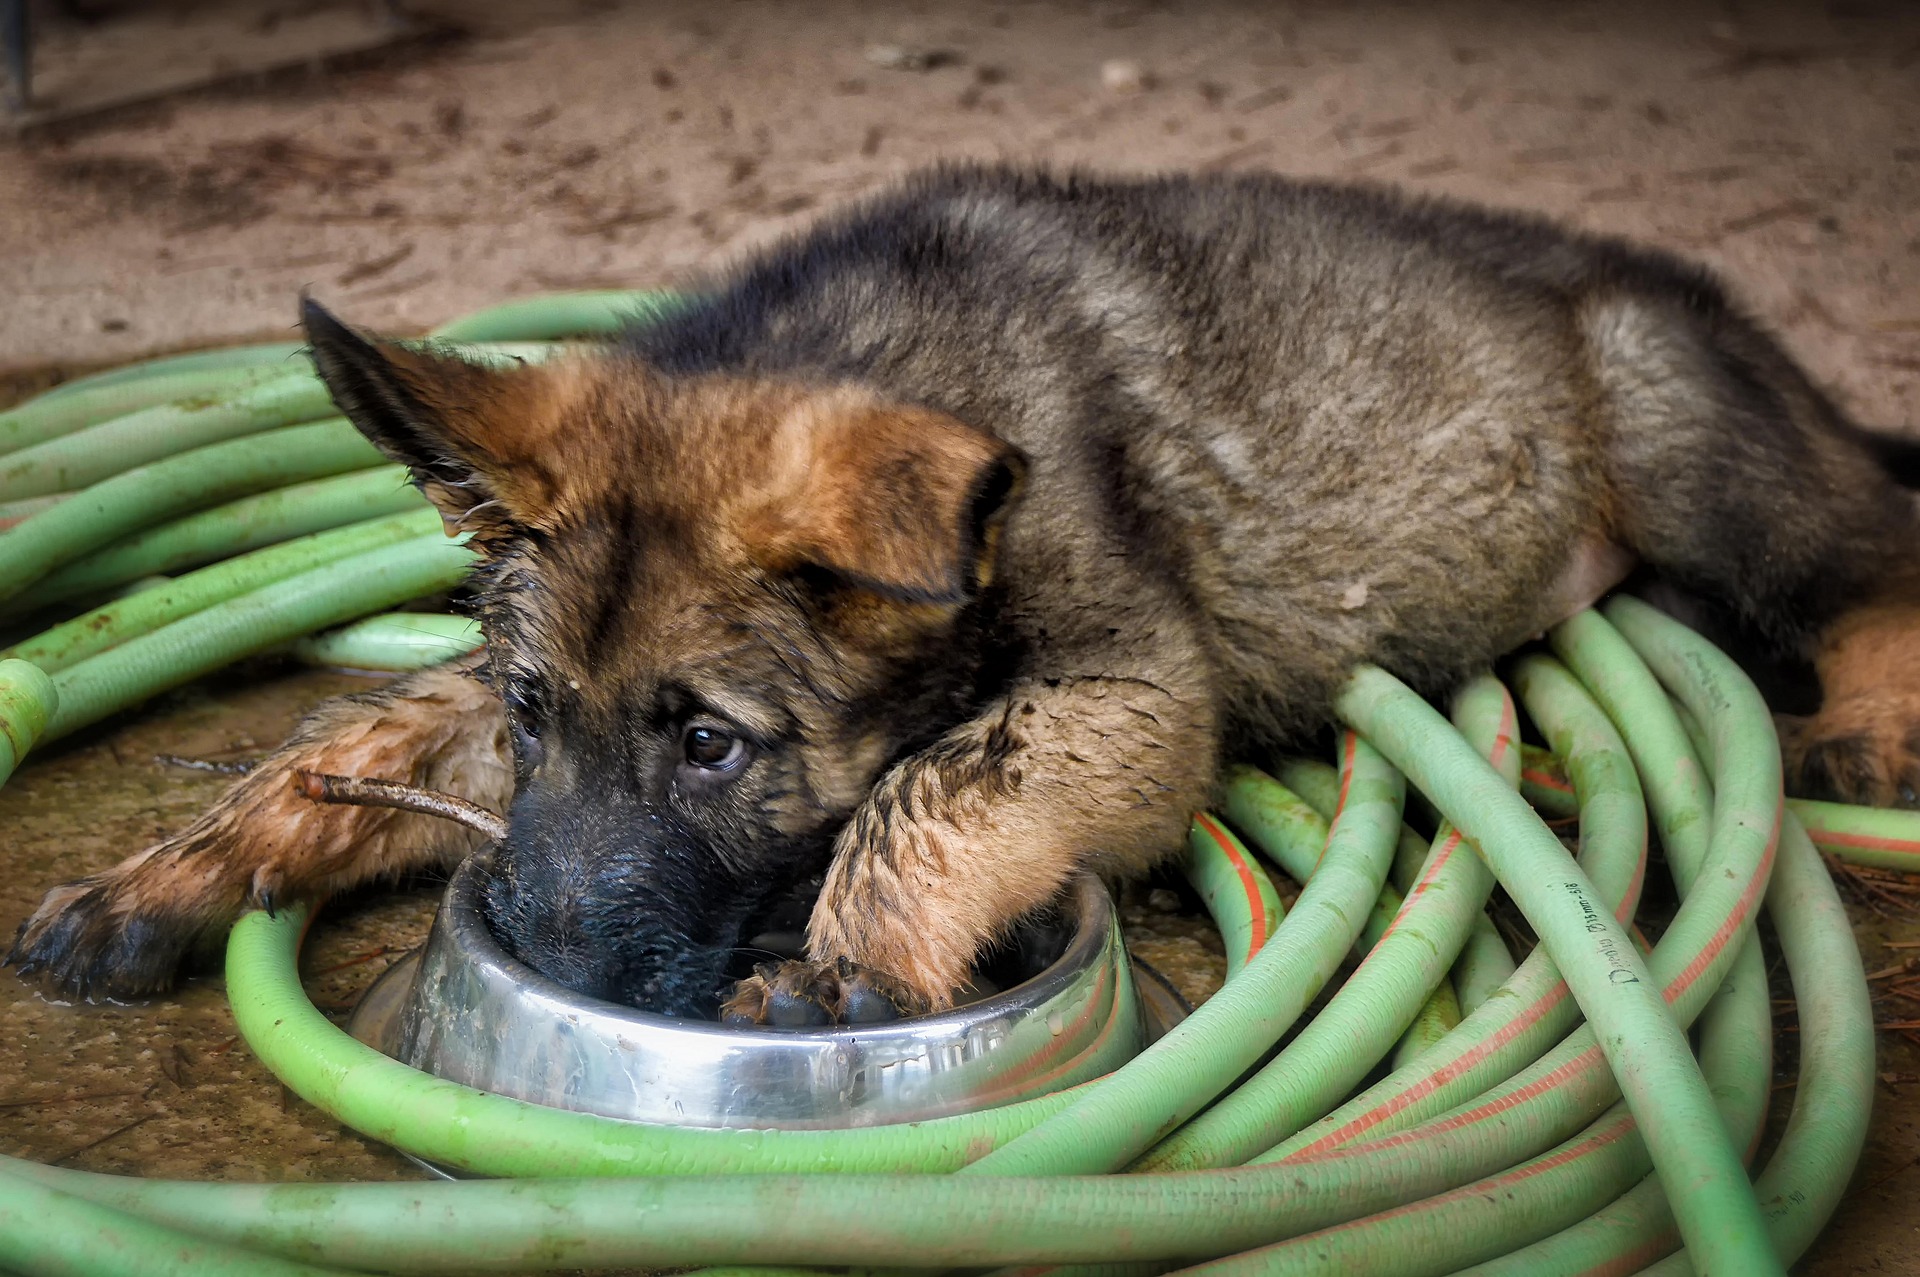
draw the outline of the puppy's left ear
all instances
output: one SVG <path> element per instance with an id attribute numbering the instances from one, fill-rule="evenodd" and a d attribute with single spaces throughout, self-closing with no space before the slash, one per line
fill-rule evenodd
<path id="1" fill-rule="evenodd" d="M 1000 529 L 1025 480 L 1025 456 L 1006 442 L 937 411 L 883 404 L 821 406 L 811 411 L 803 483 L 781 503 L 761 542 L 787 563 L 807 562 L 884 595 L 911 602 L 958 604 L 991 580 Z"/>
<path id="2" fill-rule="evenodd" d="M 409 466 L 415 483 L 442 514 L 449 534 L 470 530 L 479 544 L 533 523 L 554 498 L 556 485 L 542 445 L 556 415 L 552 379 L 536 364 L 487 366 L 411 344 L 369 339 L 347 326 L 310 298 L 303 298 L 301 315 L 315 367 L 338 407 L 384 454 Z"/>

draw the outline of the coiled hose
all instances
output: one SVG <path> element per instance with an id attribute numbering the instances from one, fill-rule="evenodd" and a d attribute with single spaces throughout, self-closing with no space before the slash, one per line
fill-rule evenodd
<path id="1" fill-rule="evenodd" d="M 296 974 L 305 909 L 244 917 L 228 945 L 228 987 L 240 1033 L 289 1088 L 369 1136 L 488 1179 L 458 1183 L 269 1186 L 154 1182 L 0 1160 L 0 1264 L 31 1273 L 465 1273 L 698 1264 L 874 1265 L 915 1268 L 1056 1265 L 1063 1273 L 1256 1272 L 1625 1272 L 1654 1263 L 1728 1275 L 1778 1271 L 1804 1251 L 1834 1209 L 1863 1143 L 1874 1069 L 1871 1019 L 1859 953 L 1818 851 L 1897 868 L 1920 863 L 1920 817 L 1783 799 L 1771 720 L 1744 675 L 1696 635 L 1630 598 L 1567 621 L 1512 669 L 1512 685 L 1545 746 L 1524 745 L 1514 696 L 1489 676 L 1460 690 L 1451 724 L 1381 670 L 1358 670 L 1342 697 L 1338 768 L 1294 758 L 1228 772 L 1220 815 L 1195 818 L 1188 873 L 1223 929 L 1230 978 L 1195 1014 L 1114 1075 L 1071 1091 L 958 1117 L 856 1131 L 710 1131 L 615 1121 L 491 1096 L 418 1073 L 353 1041 L 312 1008 Z M 309 660 L 374 669 L 416 668 L 478 644 L 471 622 L 413 611 L 355 619 L 458 584 L 470 556 L 435 531 L 438 519 L 329 409 L 291 347 L 280 344 L 166 359 L 86 378 L 0 416 L 0 592 L 12 613 L 93 603 L 0 654 L 0 782 L 31 748 L 249 653 L 283 648 Z M 595 294 L 503 306 L 442 329 L 475 359 L 597 331 L 674 305 L 660 294 Z M 1765 902 L 1802 1013 L 1800 1080 L 1783 1137 L 1755 1184 L 1746 1172 L 1770 1099 L 1770 1003 L 1754 920 Z M 1644 956 L 1631 926 L 1648 862 L 1649 813 L 1683 904 Z M 1497 882 L 1542 939 L 1517 965 L 1484 909 Z M 1445 818 L 1430 840 L 1401 823 L 1409 781 Z M 1259 857 L 1303 883 L 1285 917 Z M 1540 817 L 1578 833 L 1577 859 Z"/>

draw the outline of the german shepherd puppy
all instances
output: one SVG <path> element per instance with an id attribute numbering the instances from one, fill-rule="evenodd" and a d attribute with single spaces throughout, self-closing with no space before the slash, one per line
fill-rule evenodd
<path id="1" fill-rule="evenodd" d="M 1875 439 L 1855 427 L 1703 272 L 1668 257 L 1517 216 L 1264 175 L 1109 179 L 972 166 L 933 171 L 756 257 L 661 320 L 549 364 L 493 369 L 360 335 L 309 302 L 303 315 L 315 363 L 341 408 L 485 554 L 474 576 L 485 655 L 325 705 L 197 824 L 112 868 L 54 890 L 22 928 L 10 959 L 70 993 L 126 997 L 164 987 L 194 941 L 218 935 L 237 912 L 459 857 L 468 837 L 415 814 L 310 804 L 290 781 L 296 769 L 402 779 L 511 809 L 490 903 L 495 931 L 525 961 L 580 991 L 667 1012 L 708 1016 L 743 925 L 773 895 L 825 871 L 807 935 L 813 965 L 779 977 L 835 1014 L 868 972 L 903 1005 L 945 1005 L 978 953 L 1082 870 L 1136 874 L 1173 853 L 1230 751 L 1269 749 L 1315 730 L 1353 666 L 1371 661 L 1436 694 L 1614 586 L 1635 562 L 1712 601 L 1775 649 L 1814 660 L 1825 701 L 1791 743 L 1790 773 L 1804 791 L 1912 806 L 1920 783 L 1920 520 Z M 777 999 L 756 980 L 734 1002 L 751 1018 Z"/>

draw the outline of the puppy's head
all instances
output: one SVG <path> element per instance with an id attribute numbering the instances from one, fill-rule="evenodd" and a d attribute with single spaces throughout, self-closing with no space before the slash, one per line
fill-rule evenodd
<path id="1" fill-rule="evenodd" d="M 936 411 L 884 401 L 856 388 L 708 377 L 670 379 L 613 352 L 489 368 L 421 348 L 366 340 L 310 302 L 303 314 L 316 365 L 339 406 L 378 447 L 409 466 L 420 489 L 485 555 L 475 578 L 493 678 L 513 726 L 518 784 L 490 902 L 495 931 L 527 963 L 582 992 L 677 1014 L 707 1014 L 744 923 L 761 904 L 824 866 L 836 834 L 888 763 L 957 720 L 977 689 L 981 593 L 990 575 L 998 526 L 1020 480 L 1022 461 L 1011 447 Z"/>

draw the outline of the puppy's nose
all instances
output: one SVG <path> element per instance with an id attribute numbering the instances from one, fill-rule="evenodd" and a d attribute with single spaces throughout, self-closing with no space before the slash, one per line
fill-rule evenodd
<path id="1" fill-rule="evenodd" d="M 614 974 L 607 964 L 603 946 L 593 944 L 582 926 L 579 891 L 569 888 L 566 874 L 543 872 L 522 857 L 499 857 L 484 897 L 488 924 L 498 942 L 520 961 L 573 990 L 592 997 L 608 997 Z"/>

